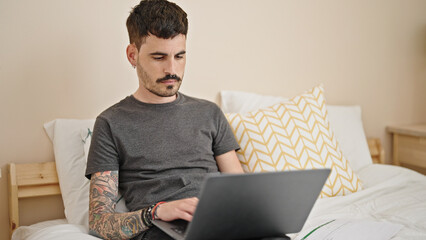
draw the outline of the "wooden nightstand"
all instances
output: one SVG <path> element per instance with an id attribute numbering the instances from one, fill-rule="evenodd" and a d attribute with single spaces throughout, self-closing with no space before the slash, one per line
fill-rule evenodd
<path id="1" fill-rule="evenodd" d="M 426 123 L 423 124 L 392 126 L 387 127 L 387 131 L 393 134 L 393 164 L 403 166 L 417 171 L 423 174 L 426 174 Z"/>

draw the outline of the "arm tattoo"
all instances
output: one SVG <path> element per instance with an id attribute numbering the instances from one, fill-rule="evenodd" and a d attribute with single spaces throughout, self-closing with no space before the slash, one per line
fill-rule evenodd
<path id="1" fill-rule="evenodd" d="M 106 171 L 92 174 L 90 185 L 89 221 L 90 233 L 105 239 L 128 239 L 137 235 L 148 228 L 143 222 L 141 218 L 141 210 L 127 213 L 115 213 L 115 206 L 118 199 L 118 171 Z"/>

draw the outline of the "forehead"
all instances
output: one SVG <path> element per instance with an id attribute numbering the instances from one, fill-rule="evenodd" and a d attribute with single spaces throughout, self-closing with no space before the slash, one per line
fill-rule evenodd
<path id="1" fill-rule="evenodd" d="M 146 53 L 159 52 L 171 54 L 180 52 L 185 50 L 186 48 L 186 36 L 182 34 L 180 34 L 172 38 L 166 39 L 155 37 L 157 36 L 151 35 L 147 36 L 145 40 L 142 44 L 140 50 L 141 53 Z"/>

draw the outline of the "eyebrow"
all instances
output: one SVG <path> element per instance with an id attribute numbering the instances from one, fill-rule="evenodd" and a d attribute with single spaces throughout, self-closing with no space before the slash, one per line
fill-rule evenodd
<path id="1" fill-rule="evenodd" d="M 152 56 L 159 56 L 157 55 L 164 56 L 168 56 L 168 54 L 161 52 L 154 52 L 149 54 Z M 183 50 L 178 53 L 175 55 L 181 55 L 187 53 L 185 52 L 187 51 Z"/>

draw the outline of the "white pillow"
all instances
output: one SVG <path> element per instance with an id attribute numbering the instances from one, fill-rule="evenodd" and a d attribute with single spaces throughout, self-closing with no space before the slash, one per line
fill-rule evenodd
<path id="1" fill-rule="evenodd" d="M 369 150 L 366 137 L 364 131 L 361 116 L 361 110 L 360 106 L 341 106 L 327 105 L 328 117 L 329 122 L 339 144 L 342 152 L 345 157 L 349 162 L 353 170 L 356 172 L 362 168 L 372 163 L 372 159 Z M 220 91 L 221 108 L 224 113 L 245 113 L 255 111 L 261 108 L 268 107 L 280 102 L 284 102 L 288 99 L 283 97 L 262 95 L 253 93 L 237 91 Z"/>
<path id="2" fill-rule="evenodd" d="M 84 150 L 84 144 L 81 137 L 81 131 L 85 129 L 93 129 L 94 120 L 57 119 L 43 125 L 53 144 L 56 166 L 63 200 L 65 209 L 65 215 L 69 223 L 83 225 L 88 227 L 89 188 L 89 180 L 85 178 L 86 160 Z"/>
<path id="3" fill-rule="evenodd" d="M 88 153 L 90 146 L 93 127 L 95 120 L 58 119 L 57 119 L 43 125 L 53 144 L 56 166 L 63 200 L 65 209 L 65 215 L 69 223 L 83 225 L 88 229 L 89 188 L 91 182 L 85 177 L 85 173 Z M 124 199 L 121 198 L 121 194 L 119 194 L 119 201 L 115 207 L 116 212 L 128 212 Z"/>
<path id="4" fill-rule="evenodd" d="M 242 114 L 258 110 L 258 109 L 268 107 L 281 102 L 285 102 L 288 98 L 273 96 L 262 95 L 253 93 L 237 91 L 220 91 L 221 108 L 224 113 L 240 113 Z"/>
<path id="5" fill-rule="evenodd" d="M 348 160 L 354 171 L 357 172 L 366 166 L 373 163 L 368 145 L 366 136 L 363 127 L 361 115 L 361 106 L 347 106 L 327 105 L 328 115 L 330 126 L 334 132 L 337 140 L 340 144 L 340 147 L 344 155 Z"/>

